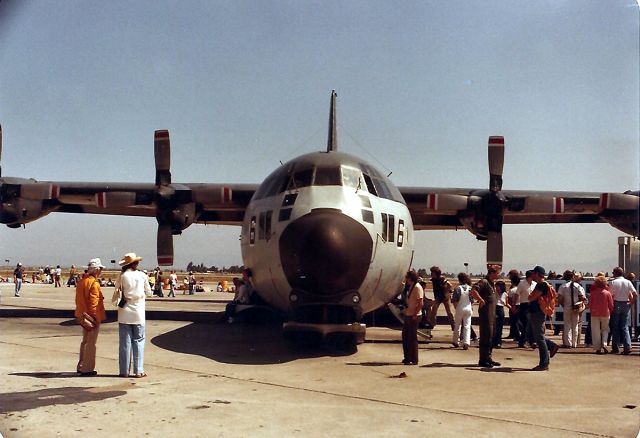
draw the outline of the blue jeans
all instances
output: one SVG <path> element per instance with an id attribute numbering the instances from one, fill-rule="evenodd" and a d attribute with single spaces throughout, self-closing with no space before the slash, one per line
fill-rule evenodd
<path id="1" fill-rule="evenodd" d="M 23 280 L 21 278 L 17 278 L 15 284 L 15 296 L 20 296 L 20 292 Z"/>
<path id="2" fill-rule="evenodd" d="M 529 328 L 535 342 L 537 343 L 539 352 L 539 366 L 547 367 L 550 361 L 549 350 L 557 345 L 556 344 L 544 336 L 544 327 L 546 316 L 543 312 L 539 311 L 540 312 L 529 312 L 528 316 L 529 318 Z"/>
<path id="3" fill-rule="evenodd" d="M 619 301 L 615 301 L 613 314 L 611 316 L 612 347 L 614 351 L 619 349 L 621 332 L 623 337 L 622 341 L 625 350 L 630 351 L 631 349 L 631 341 L 628 327 L 630 324 L 629 318 L 630 314 L 630 306 L 628 302 Z"/>
<path id="4" fill-rule="evenodd" d="M 140 374 L 144 372 L 143 364 L 144 354 L 145 332 L 145 326 L 140 324 L 119 324 L 119 375 L 129 375 L 132 352 L 133 354 L 133 374 Z"/>

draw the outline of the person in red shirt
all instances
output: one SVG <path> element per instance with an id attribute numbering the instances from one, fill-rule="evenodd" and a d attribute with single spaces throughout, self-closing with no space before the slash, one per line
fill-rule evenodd
<path id="1" fill-rule="evenodd" d="M 607 279 L 603 275 L 595 277 L 593 286 L 591 288 L 589 303 L 591 314 L 591 323 L 592 343 L 596 354 L 605 354 L 609 352 L 606 346 L 609 330 L 609 320 L 614 308 L 613 298 L 608 289 Z"/>

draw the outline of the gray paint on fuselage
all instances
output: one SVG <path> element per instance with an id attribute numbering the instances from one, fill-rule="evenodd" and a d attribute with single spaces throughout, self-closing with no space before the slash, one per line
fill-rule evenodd
<path id="1" fill-rule="evenodd" d="M 265 300 L 275 307 L 287 311 L 291 311 L 289 296 L 291 288 L 283 271 L 279 251 L 279 238 L 288 224 L 318 208 L 336 209 L 363 225 L 369 233 L 373 246 L 373 250 L 367 274 L 359 289 L 362 300 L 360 304 L 363 313 L 373 310 L 389 301 L 398 291 L 405 272 L 409 267 L 413 253 L 413 226 L 410 214 L 401 196 L 391 181 L 370 165 L 358 158 L 339 152 L 320 152 L 301 156 L 283 164 L 290 174 L 306 168 L 319 167 L 344 166 L 360 170 L 385 182 L 393 197 L 399 197 L 399 201 L 379 197 L 369 193 L 364 182 L 360 188 L 334 185 L 320 186 L 312 185 L 282 192 L 260 199 L 256 195 L 248 205 L 243 223 L 241 245 L 244 265 L 252 269 L 254 286 Z M 382 230 L 382 212 L 394 216 L 394 238 L 384 242 Z M 280 222 L 279 217 L 284 197 L 291 193 L 298 193 L 294 205 L 284 208 L 291 208 L 290 218 Z M 270 235 L 260 240 L 260 213 L 272 210 Z M 373 224 L 363 220 L 362 209 L 371 211 L 373 215 Z M 404 221 L 403 243 L 398 247 L 399 221 Z M 251 218 L 256 219 L 254 244 L 250 243 Z M 371 207 L 364 206 L 361 196 L 368 196 Z M 350 254 L 351 258 L 360 254 Z"/>

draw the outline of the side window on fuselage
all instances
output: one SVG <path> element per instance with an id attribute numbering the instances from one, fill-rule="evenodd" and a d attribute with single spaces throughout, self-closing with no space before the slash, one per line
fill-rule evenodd
<path id="1" fill-rule="evenodd" d="M 262 212 L 259 215 L 258 240 L 268 240 L 271 236 L 271 226 L 273 211 L 269 210 L 270 211 Z"/>
<path id="2" fill-rule="evenodd" d="M 382 231 L 381 236 L 385 242 L 394 242 L 395 238 L 395 216 L 390 214 L 385 213 L 381 213 L 382 225 Z"/>
<path id="3" fill-rule="evenodd" d="M 404 241 L 405 229 L 404 221 L 403 219 L 399 219 L 398 224 L 398 230 L 397 247 L 400 248 L 404 245 Z"/>
<path id="4" fill-rule="evenodd" d="M 256 235 L 256 216 L 252 216 L 251 219 L 250 223 L 249 238 L 249 242 L 252 247 L 255 243 Z"/>

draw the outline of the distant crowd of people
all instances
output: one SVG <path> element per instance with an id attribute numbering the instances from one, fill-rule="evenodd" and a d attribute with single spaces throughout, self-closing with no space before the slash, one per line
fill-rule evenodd
<path id="1" fill-rule="evenodd" d="M 436 327 L 438 309 L 443 304 L 452 332 L 452 346 L 468 350 L 474 334 L 471 324 L 473 302 L 478 302 L 479 340 L 479 357 L 478 366 L 485 368 L 500 366 L 492 357 L 493 349 L 502 347 L 505 312 L 509 314 L 510 328 L 508 338 L 516 342 L 519 348 L 529 347 L 539 349 L 539 361 L 533 371 L 548 371 L 550 360 L 561 347 L 545 335 L 545 323 L 554 313 L 558 304 L 563 308 L 563 323 L 562 346 L 566 348 L 576 348 L 580 340 L 582 317 L 586 309 L 590 309 L 590 318 L 585 341 L 593 347 L 596 354 L 617 353 L 627 355 L 631 353 L 631 337 L 629 331 L 632 305 L 636 302 L 638 295 L 633 283 L 635 276 L 631 273 L 627 278 L 620 267 L 614 268 L 610 280 L 601 272 L 596 275 L 588 297 L 581 283 L 583 279 L 581 274 L 571 270 L 566 270 L 562 276 L 564 283 L 556 291 L 551 283 L 545 280 L 548 274 L 542 266 L 537 266 L 526 272 L 523 279 L 517 270 L 508 271 L 509 287 L 502 278 L 502 265 L 492 264 L 487 266 L 487 275 L 474 285 L 466 273 L 458 274 L 458 286 L 454 288 L 438 266 L 430 267 L 433 300 L 425 297 L 427 282 L 414 271 L 407 272 L 403 294 L 404 310 L 403 340 L 404 364 L 413 365 L 418 364 L 418 348 L 417 333 L 420 326 L 429 329 Z M 557 275 L 549 273 L 555 279 Z"/>
<path id="2" fill-rule="evenodd" d="M 165 276 L 160 268 L 156 267 L 153 271 L 149 272 L 145 270 L 142 271 L 148 278 L 154 296 L 164 297 L 164 290 L 169 288 L 168 297 L 175 297 L 175 290 L 182 290 L 184 294 L 193 295 L 197 292 L 205 292 L 204 281 L 196 279 L 195 273 L 189 271 L 180 285 L 176 271 L 172 270 L 169 275 Z M 22 289 L 23 283 L 42 284 L 52 284 L 56 287 L 61 287 L 63 276 L 62 268 L 58 264 L 55 269 L 48 266 L 32 271 L 30 277 L 27 273 L 23 264 L 19 262 L 13 271 L 14 276 L 0 279 L 3 282 L 14 282 L 14 295 L 20 298 Z M 69 270 L 66 283 L 67 287 L 75 287 L 79 280 L 89 275 L 87 268 L 82 273 L 73 264 Z M 237 288 L 233 285 L 228 285 L 220 281 L 212 291 L 223 292 L 235 292 Z M 101 287 L 115 287 L 114 278 L 102 277 L 97 280 Z"/>

